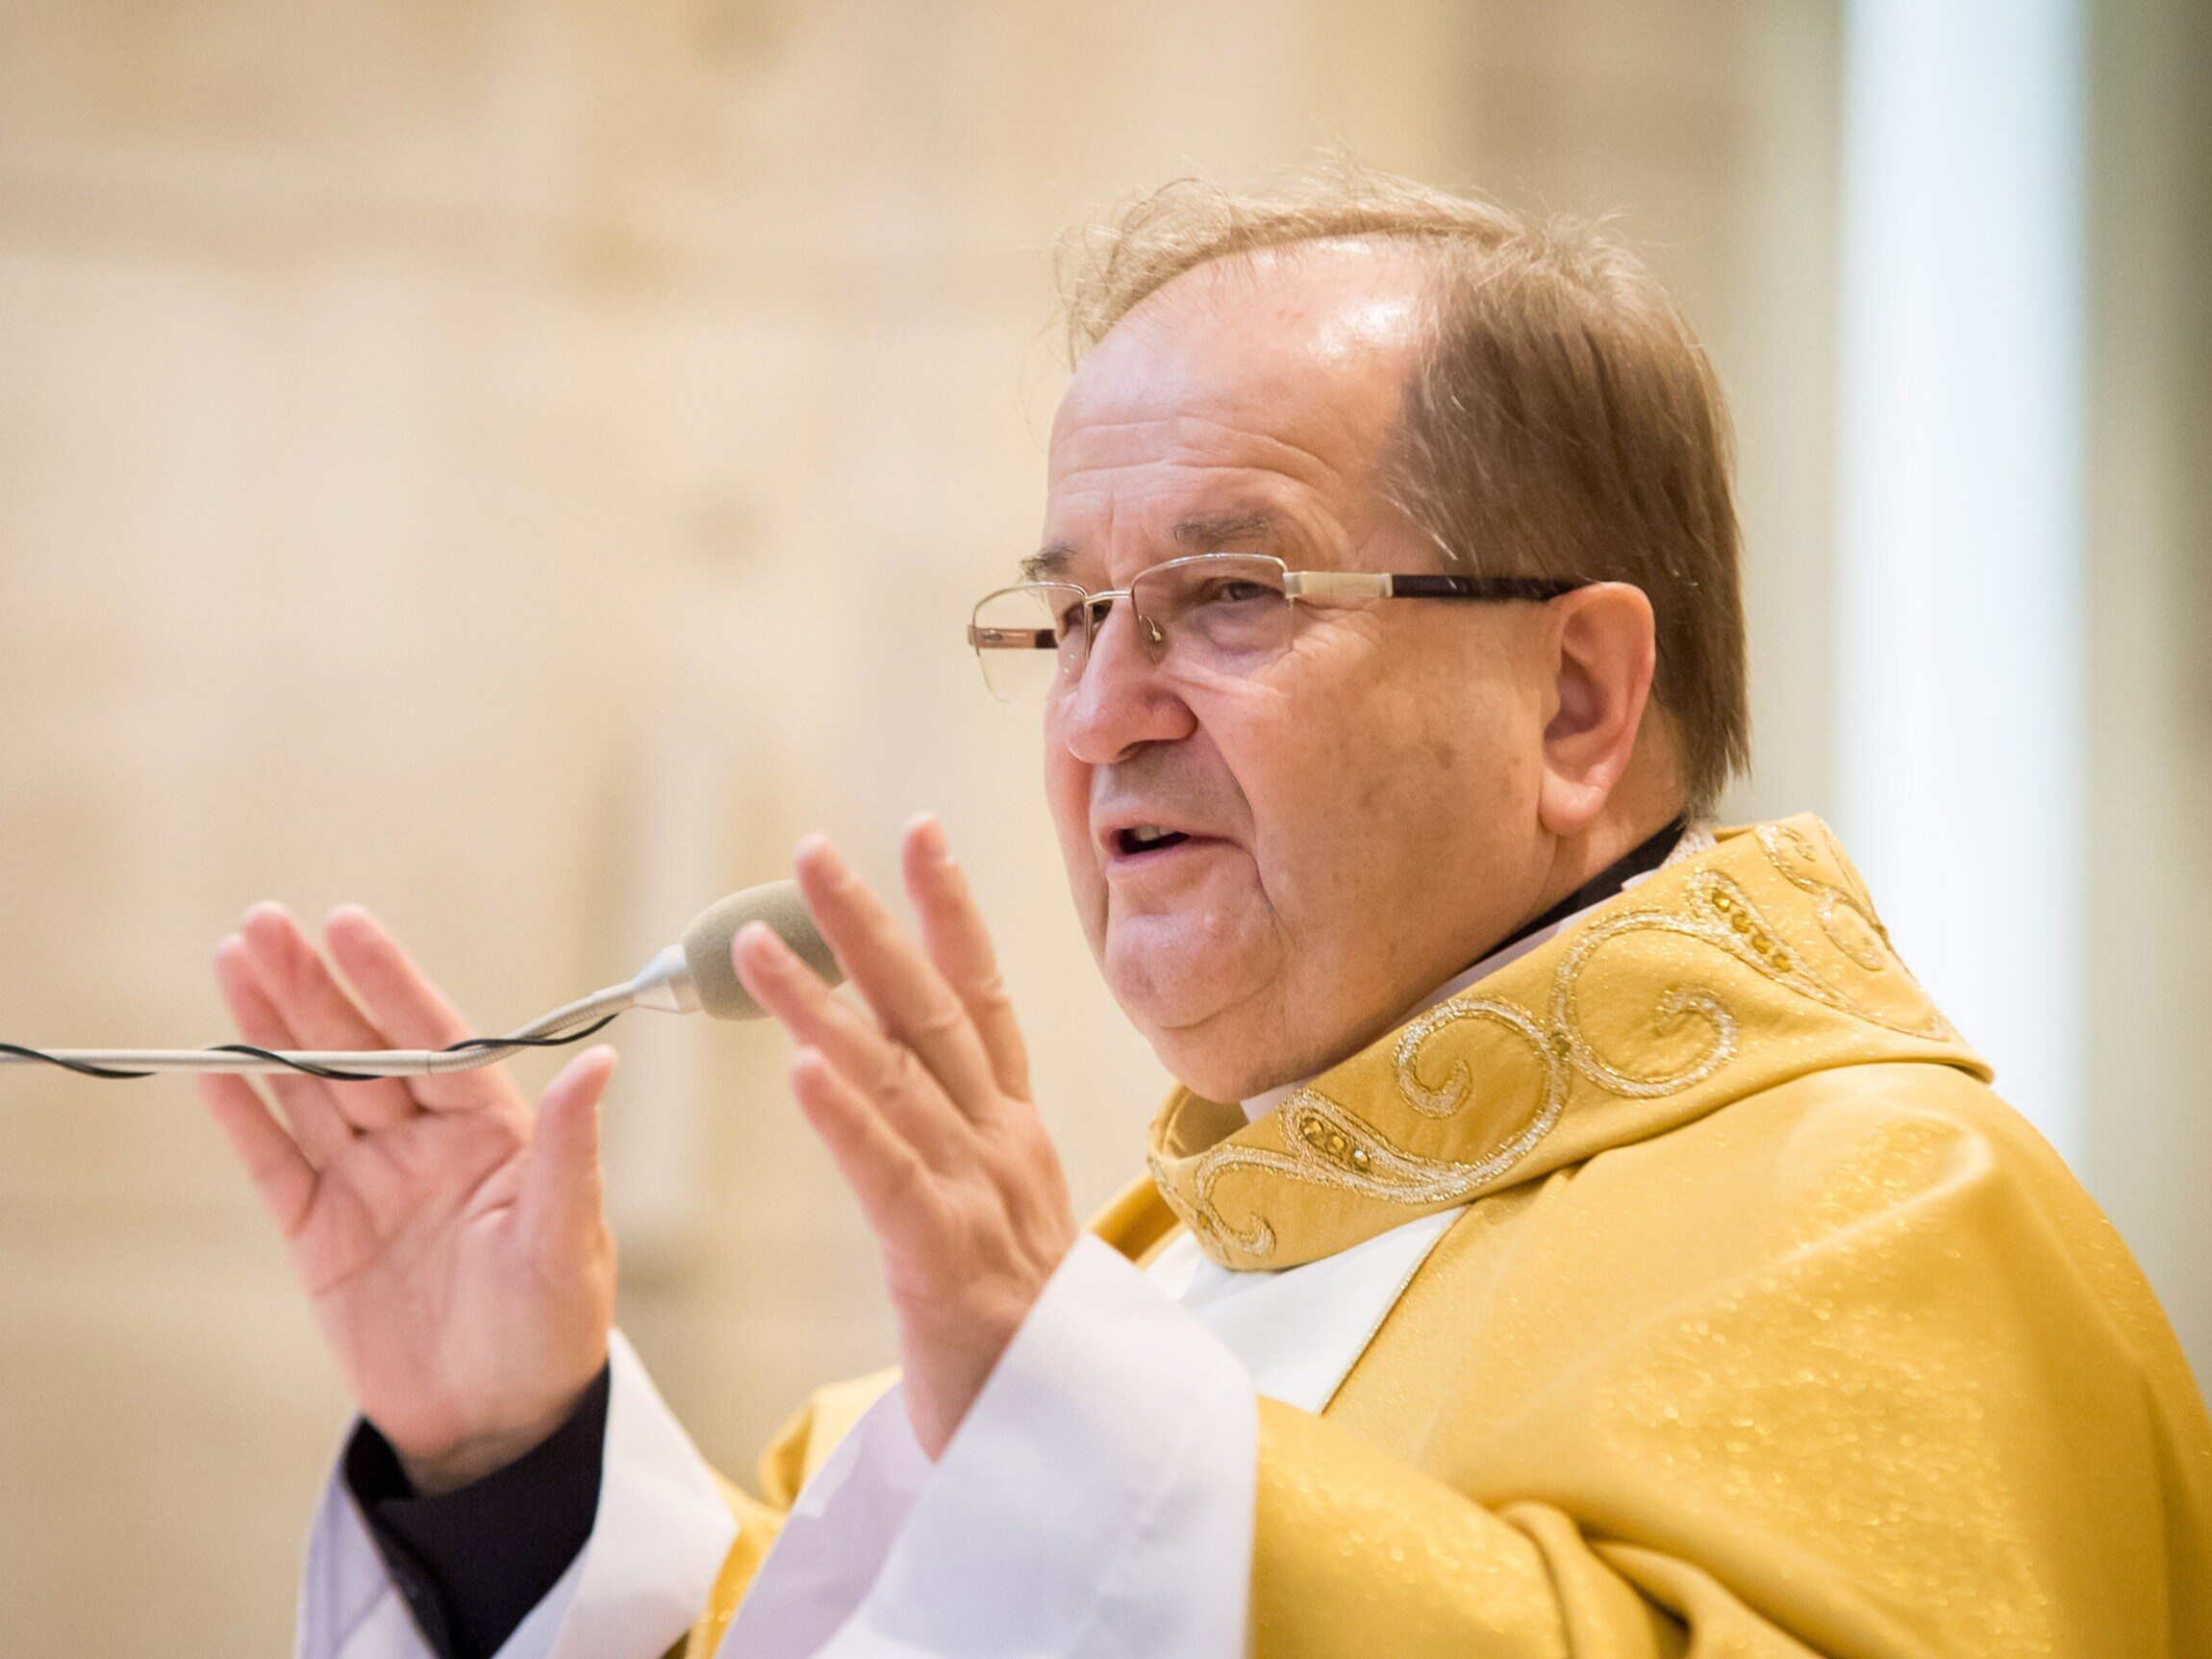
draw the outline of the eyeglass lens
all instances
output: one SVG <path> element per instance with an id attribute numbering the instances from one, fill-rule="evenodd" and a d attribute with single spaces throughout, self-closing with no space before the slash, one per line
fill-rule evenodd
<path id="1" fill-rule="evenodd" d="M 1133 581 L 1128 602 L 1139 645 L 1148 659 L 1206 672 L 1244 674 L 1259 668 L 1286 649 L 1294 624 L 1279 562 L 1261 556 L 1211 554 L 1172 561 L 1144 570 Z M 990 691 L 1003 700 L 1029 700 L 1043 694 L 1057 682 L 1072 684 L 1084 671 L 1093 637 L 1121 601 L 1107 595 L 1091 595 L 1073 584 L 1035 584 L 993 593 L 974 613 L 971 633 Z"/>

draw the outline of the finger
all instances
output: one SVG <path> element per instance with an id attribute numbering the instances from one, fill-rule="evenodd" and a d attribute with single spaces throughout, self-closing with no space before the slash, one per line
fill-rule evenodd
<path id="1" fill-rule="evenodd" d="M 539 1260 L 556 1270 L 568 1269 L 588 1259 L 601 1238 L 604 1225 L 603 1186 L 600 1159 L 600 1105 L 618 1058 L 614 1048 L 597 1044 L 573 1060 L 554 1078 L 541 1096 L 524 1168 L 518 1218 Z"/>
<path id="2" fill-rule="evenodd" d="M 395 940 L 363 906 L 347 905 L 335 910 L 325 920 L 324 933 L 335 960 L 395 1047 L 440 1049 L 475 1035 L 445 996 L 419 969 Z M 493 1067 L 411 1079 L 412 1097 L 433 1110 L 467 1110 L 494 1106 L 521 1107 L 504 1068 Z"/>
<path id="3" fill-rule="evenodd" d="M 936 1216 L 929 1169 L 918 1152 L 889 1124 L 866 1095 L 852 1086 L 819 1051 L 802 1045 L 793 1056 L 791 1074 L 793 1093 L 806 1119 L 822 1141 L 878 1239 L 885 1244 L 911 1247 Z"/>
<path id="4" fill-rule="evenodd" d="M 313 1165 L 289 1133 L 276 1121 L 257 1092 L 243 1077 L 226 1074 L 203 1074 L 195 1080 L 205 1107 L 230 1144 L 283 1237 L 289 1241 L 301 1231 L 312 1205 L 318 1176 Z"/>
<path id="5" fill-rule="evenodd" d="M 829 988 L 764 923 L 752 922 L 741 929 L 733 944 L 733 963 L 741 979 L 762 1007 L 781 1023 L 798 1045 L 818 1051 L 926 1159 L 939 1166 L 971 1157 L 975 1132 L 912 1051 L 886 1036 L 858 1012 L 830 993 Z"/>
<path id="6" fill-rule="evenodd" d="M 274 1007 L 292 1035 L 288 1046 L 314 1049 L 357 1050 L 389 1047 L 388 1038 L 372 1024 L 335 977 L 300 924 L 281 906 L 265 902 L 249 909 L 239 929 L 255 978 L 265 999 Z M 404 1121 L 419 1109 L 405 1085 L 394 1078 L 333 1085 L 326 1093 L 352 1123 L 365 1129 Z"/>
<path id="7" fill-rule="evenodd" d="M 875 1014 L 884 1033 L 915 1053 L 956 1106 L 972 1119 L 987 1117 L 994 1104 L 995 1083 L 990 1057 L 959 999 L 873 892 L 823 837 L 815 836 L 800 844 L 795 870 L 809 909 L 852 981 Z"/>
<path id="8" fill-rule="evenodd" d="M 299 1073 L 278 1072 L 267 1076 L 269 1086 L 295 1140 L 317 1168 L 326 1167 L 352 1144 L 355 1128 L 335 1101 L 327 1083 Z M 300 1045 L 284 1018 L 263 991 L 243 941 L 234 933 L 219 943 L 214 967 L 218 989 L 238 1027 L 247 1043 L 272 1049 L 297 1049 Z"/>
<path id="9" fill-rule="evenodd" d="M 1000 1093 L 1021 1100 L 1031 1099 L 1026 1047 L 1001 978 L 987 926 L 974 901 L 964 869 L 953 860 L 943 827 L 933 816 L 923 815 L 909 825 L 901 852 L 907 890 L 920 918 L 923 946 L 943 979 L 960 1000 L 982 1043 Z"/>

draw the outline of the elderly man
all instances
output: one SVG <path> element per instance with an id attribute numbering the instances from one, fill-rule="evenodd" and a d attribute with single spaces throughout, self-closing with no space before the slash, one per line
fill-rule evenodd
<path id="1" fill-rule="evenodd" d="M 595 1108 L 613 1055 L 587 1053 L 530 1109 L 496 1073 L 352 1084 L 208 1079 L 206 1097 L 274 1213 L 364 1414 L 310 1545 L 301 1641 L 314 1655 L 999 1654 L 2144 1655 L 2212 1651 L 2212 1427 L 2168 1326 L 2116 1235 L 1900 966 L 1850 865 L 1813 818 L 1714 833 L 1702 819 L 1747 748 L 1737 550 L 1721 400 L 1690 330 L 1641 266 L 1595 237 L 1370 178 L 1248 200 L 1164 191 L 1093 236 L 1072 297 L 1077 367 L 1052 431 L 1043 548 L 969 629 L 993 691 L 1043 698 L 1045 782 L 1078 914 L 1116 999 L 1182 1083 L 1150 1130 L 1148 1174 L 1084 1234 L 1074 1224 L 984 926 L 938 827 L 920 820 L 903 846 L 918 943 L 820 840 L 800 846 L 797 879 L 867 1009 L 837 998 L 765 928 L 737 939 L 738 972 L 796 1041 L 792 1086 L 880 1241 L 901 1370 L 823 1391 L 767 1455 L 756 1497 L 709 1473 L 610 1324 L 615 1269 L 598 1195 Z M 217 955 L 218 979 L 246 1035 L 279 1046 L 438 1045 L 468 1029 L 362 911 L 330 917 L 326 958 L 282 910 L 259 907 Z"/>

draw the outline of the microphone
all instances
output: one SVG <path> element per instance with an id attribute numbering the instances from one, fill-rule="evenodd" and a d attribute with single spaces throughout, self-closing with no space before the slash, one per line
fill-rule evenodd
<path id="1" fill-rule="evenodd" d="M 101 1078 L 136 1078 L 161 1071 L 248 1073 L 292 1071 L 334 1079 L 440 1074 L 490 1066 L 525 1047 L 560 1045 L 583 1041 L 633 1007 L 681 1014 L 702 1011 L 716 1018 L 739 1020 L 760 1018 L 764 1012 L 739 980 L 730 955 L 736 934 L 750 921 L 763 920 L 812 968 L 833 987 L 843 977 L 835 957 L 816 926 L 794 883 L 787 880 L 762 884 L 720 899 L 694 917 L 678 942 L 656 954 L 630 981 L 581 997 L 500 1038 L 471 1038 L 440 1050 L 280 1051 L 240 1043 L 184 1050 L 124 1049 L 40 1050 L 0 1042 L 0 1064 L 44 1064 Z"/>

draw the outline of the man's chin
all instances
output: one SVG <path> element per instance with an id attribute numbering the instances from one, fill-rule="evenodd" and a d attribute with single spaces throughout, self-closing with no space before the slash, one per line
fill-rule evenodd
<path id="1" fill-rule="evenodd" d="M 1280 1047 L 1279 1018 L 1269 1018 L 1267 988 L 1274 976 L 1256 969 L 1250 959 L 1214 951 L 1168 951 L 1141 948 L 1109 948 L 1104 966 L 1109 988 L 1127 1018 L 1147 1039 L 1164 1066 L 1188 1087 L 1215 1098 L 1242 1098 L 1244 1079 L 1267 1074 L 1277 1062 L 1272 1050 Z"/>
<path id="2" fill-rule="evenodd" d="M 1167 1034 L 1202 1027 L 1219 1016 L 1235 999 L 1220 983 L 1179 964 L 1164 966 L 1148 962 L 1130 963 L 1109 960 L 1106 972 L 1109 988 L 1126 1016 L 1145 1032 Z"/>

